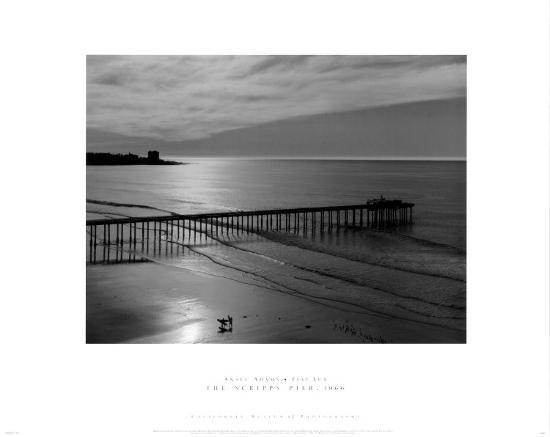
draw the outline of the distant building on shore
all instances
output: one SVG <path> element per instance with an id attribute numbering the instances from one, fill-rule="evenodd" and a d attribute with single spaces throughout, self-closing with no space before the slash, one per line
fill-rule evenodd
<path id="1" fill-rule="evenodd" d="M 159 152 L 157 151 L 148 151 L 148 160 L 151 161 L 159 161 L 160 157 Z"/>

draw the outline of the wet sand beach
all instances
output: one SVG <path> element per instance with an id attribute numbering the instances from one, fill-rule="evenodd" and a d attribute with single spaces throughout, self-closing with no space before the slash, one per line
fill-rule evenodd
<path id="1" fill-rule="evenodd" d="M 87 318 L 86 335 L 88 343 L 348 343 L 413 342 L 421 336 L 426 342 L 444 343 L 463 341 L 462 334 L 452 330 L 353 312 L 302 298 L 227 279 L 150 262 L 110 265 L 87 266 Z M 219 333 L 217 318 L 233 316 L 233 332 Z"/>

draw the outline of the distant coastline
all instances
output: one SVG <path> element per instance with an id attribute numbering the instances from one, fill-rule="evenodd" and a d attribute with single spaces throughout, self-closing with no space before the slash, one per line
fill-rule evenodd
<path id="1" fill-rule="evenodd" d="M 186 163 L 175 161 L 168 161 L 160 159 L 159 151 L 149 151 L 147 156 L 140 156 L 132 153 L 124 154 L 100 153 L 96 153 L 90 152 L 86 153 L 86 165 L 182 165 Z"/>

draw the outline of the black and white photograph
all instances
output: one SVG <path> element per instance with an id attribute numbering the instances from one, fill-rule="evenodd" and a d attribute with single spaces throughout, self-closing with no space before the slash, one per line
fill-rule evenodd
<path id="1" fill-rule="evenodd" d="M 537 0 L 276 0 L 93 0 L 25 0 L 0 3 L 2 166 L 0 337 L 0 434 L 10 437 L 249 437 L 351 436 L 417 437 L 548 437 L 550 431 L 550 3 Z"/>
<path id="2" fill-rule="evenodd" d="M 86 62 L 86 342 L 93 343 L 466 343 L 466 58 L 465 54 L 413 56 L 156 56 L 88 55 Z"/>

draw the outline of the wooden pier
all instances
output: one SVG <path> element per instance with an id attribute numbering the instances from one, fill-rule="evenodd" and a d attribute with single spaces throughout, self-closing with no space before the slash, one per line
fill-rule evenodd
<path id="1" fill-rule="evenodd" d="M 344 228 L 355 227 L 382 228 L 413 223 L 413 204 L 397 200 L 388 200 L 382 198 L 371 200 L 363 204 L 317 207 L 224 212 L 186 215 L 171 214 L 173 215 L 106 219 L 92 219 L 86 221 L 90 250 L 90 262 L 95 259 L 96 246 L 100 244 L 105 247 L 126 245 L 129 250 L 136 250 L 139 243 L 142 250 L 151 243 L 160 247 L 162 242 L 179 242 L 183 239 L 196 239 L 197 235 L 205 234 L 214 237 L 232 232 L 247 232 L 254 233 L 276 231 L 310 234 Z"/>

